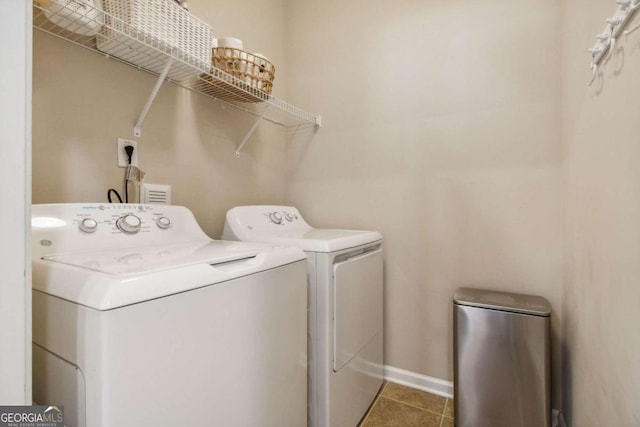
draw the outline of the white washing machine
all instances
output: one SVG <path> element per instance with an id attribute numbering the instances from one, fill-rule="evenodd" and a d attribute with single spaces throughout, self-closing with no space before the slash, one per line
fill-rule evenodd
<path id="1" fill-rule="evenodd" d="M 309 272 L 309 425 L 313 427 L 355 427 L 371 405 L 383 381 L 383 258 L 382 237 L 378 232 L 313 228 L 303 218 L 296 208 L 281 206 L 240 206 L 228 211 L 222 239 L 262 242 L 299 247 L 306 252 Z"/>
<path id="2" fill-rule="evenodd" d="M 305 253 L 298 248 L 275 248 L 268 245 L 213 241 L 205 235 L 188 209 L 176 206 L 89 204 L 33 205 L 32 210 L 33 267 L 33 397 L 38 404 L 63 405 L 67 427 L 178 426 L 246 426 L 300 427 L 307 422 L 307 294 Z"/>

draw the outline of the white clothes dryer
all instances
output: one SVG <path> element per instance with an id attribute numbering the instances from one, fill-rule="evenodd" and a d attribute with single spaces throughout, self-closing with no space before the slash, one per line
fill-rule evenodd
<path id="1" fill-rule="evenodd" d="M 309 274 L 309 425 L 313 427 L 355 427 L 362 418 L 373 401 L 383 381 L 383 254 L 382 237 L 378 232 L 312 228 L 302 217 L 296 208 L 284 206 L 241 206 L 228 210 L 222 239 L 270 243 L 301 248 L 306 252 Z"/>
<path id="2" fill-rule="evenodd" d="M 246 426 L 299 427 L 307 423 L 307 309 L 305 253 L 298 248 L 276 248 L 262 244 L 214 241 L 205 235 L 188 208 L 158 205 L 65 204 L 32 206 L 33 276 L 33 398 L 40 405 L 63 405 L 67 427 L 178 426 Z"/>

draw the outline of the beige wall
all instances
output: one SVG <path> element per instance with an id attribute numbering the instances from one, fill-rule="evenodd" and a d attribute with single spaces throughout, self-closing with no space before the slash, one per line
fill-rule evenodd
<path id="1" fill-rule="evenodd" d="M 640 65 L 640 32 L 618 41 L 621 49 L 608 65 L 603 78 L 589 88 L 585 84 L 590 79 L 589 60 L 584 50 L 593 45 L 595 35 L 604 30 L 604 19 L 611 16 L 615 8 L 614 2 L 566 0 L 563 5 L 563 122 L 566 157 L 567 202 L 566 225 L 567 232 L 566 247 L 567 270 L 564 297 L 564 406 L 572 427 L 590 427 L 611 426 L 630 427 L 640 425 L 640 334 L 638 330 L 638 314 L 640 310 L 640 106 L 640 81 L 637 76 Z"/>
<path id="2" fill-rule="evenodd" d="M 287 201 L 298 206 L 310 222 L 318 226 L 376 229 L 385 236 L 385 358 L 388 365 L 452 381 L 452 290 L 461 285 L 543 295 L 553 303 L 556 350 L 562 279 L 562 199 L 560 99 L 560 9 L 557 1 L 498 0 L 442 2 L 405 0 L 385 2 L 327 0 L 321 2 L 289 1 L 289 95 L 293 103 L 311 106 L 323 114 L 323 126 L 313 140 L 292 136 L 287 147 Z"/>
<path id="3" fill-rule="evenodd" d="M 116 167 L 116 137 L 134 139 L 133 126 L 157 78 L 35 31 L 34 40 L 33 104 L 33 202 L 41 203 L 106 201 L 107 188 L 113 187 L 122 193 L 123 169 Z M 221 234 L 226 210 L 238 204 L 282 202 L 285 193 L 284 168 L 285 130 L 269 123 L 263 123 L 249 141 L 240 159 L 235 158 L 235 148 L 253 123 L 252 117 L 170 84 L 164 84 L 145 121 L 139 141 L 140 166 L 146 173 L 146 182 L 172 185 L 173 203 L 191 208 L 205 231 L 215 238 Z M 217 36 L 235 36 L 244 39 L 246 49 L 264 53 L 277 64 L 285 63 L 286 38 L 284 27 L 285 8 L 282 0 L 259 1 L 230 1 L 191 1 L 191 11 L 212 25 Z M 284 98 L 286 75 L 282 70 L 276 78 L 274 93 Z"/>
<path id="4" fill-rule="evenodd" d="M 252 203 L 290 203 L 298 206 L 310 222 L 318 226 L 375 229 L 384 233 L 386 249 L 386 361 L 389 365 L 443 379 L 452 379 L 451 292 L 458 286 L 476 286 L 543 295 L 553 303 L 555 396 L 554 406 L 566 409 L 572 427 L 629 426 L 640 425 L 640 410 L 635 403 L 640 395 L 640 339 L 634 317 L 640 310 L 640 239 L 640 164 L 637 69 L 640 65 L 639 34 L 631 35 L 597 87 L 585 88 L 589 75 L 586 49 L 613 10 L 613 2 L 606 2 L 497 0 L 444 2 L 405 0 L 372 3 L 368 1 L 246 0 L 231 2 L 191 0 L 191 10 L 214 26 L 215 34 L 243 37 L 246 48 L 267 54 L 278 66 L 275 93 L 291 103 L 324 116 L 319 133 L 289 132 L 267 123 L 261 125 L 238 161 L 234 156 L 235 147 L 251 124 L 252 118 L 168 84 L 163 87 L 146 121 L 139 141 L 141 165 L 149 182 L 172 184 L 175 202 L 192 208 L 206 232 L 215 237 L 221 233 L 224 212 L 231 206 Z M 105 201 L 107 187 L 121 188 L 123 170 L 116 167 L 115 138 L 133 138 L 132 127 L 156 79 L 36 32 L 34 41 L 33 156 L 33 202 Z M 560 351 L 565 372 L 560 377 Z"/>

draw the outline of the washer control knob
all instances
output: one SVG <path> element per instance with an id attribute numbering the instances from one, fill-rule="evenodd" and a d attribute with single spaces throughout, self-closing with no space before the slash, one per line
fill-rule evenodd
<path id="1" fill-rule="evenodd" d="M 288 221 L 290 222 L 294 220 L 294 216 L 289 212 L 284 212 L 284 218 Z"/>
<path id="2" fill-rule="evenodd" d="M 272 212 L 269 214 L 269 218 L 273 223 L 277 224 L 281 224 L 283 218 L 281 214 L 278 212 Z"/>
<path id="3" fill-rule="evenodd" d="M 161 229 L 167 229 L 171 226 L 171 222 L 169 218 L 163 216 L 163 217 L 158 218 L 156 222 L 157 226 Z"/>
<path id="4" fill-rule="evenodd" d="M 91 218 L 85 218 L 80 222 L 79 227 L 79 229 L 83 232 L 88 233 L 92 233 L 96 231 L 98 226 L 98 225 L 97 221 Z"/>
<path id="5" fill-rule="evenodd" d="M 116 223 L 117 227 L 122 231 L 129 234 L 134 234 L 140 231 L 141 227 L 141 222 L 140 218 L 136 216 L 131 214 L 127 214 L 119 218 Z"/>

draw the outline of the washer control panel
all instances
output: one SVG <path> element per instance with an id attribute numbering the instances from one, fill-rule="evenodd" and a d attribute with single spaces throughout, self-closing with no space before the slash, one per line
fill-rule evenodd
<path id="1" fill-rule="evenodd" d="M 150 232 L 155 229 L 162 230 L 168 230 L 172 225 L 171 219 L 164 212 L 155 212 L 155 208 L 145 205 L 110 205 L 85 206 L 78 209 L 75 213 L 75 218 L 74 223 L 78 223 L 78 228 L 81 232 L 89 234 L 95 233 L 99 229 L 107 229 L 113 232 L 119 232 L 127 234 L 135 234 L 142 231 L 146 232 Z"/>
<path id="2" fill-rule="evenodd" d="M 167 244 L 188 240 L 209 239 L 200 228 L 192 213 L 185 207 L 164 205 L 126 204 L 72 204 L 32 205 L 32 235 L 34 239 L 34 247 L 38 247 L 43 253 L 60 252 L 66 250 L 98 250 L 134 246 L 153 245 L 158 243 Z"/>
<path id="3" fill-rule="evenodd" d="M 107 229 L 113 232 L 119 231 L 126 234 L 135 234 L 142 231 L 147 232 L 151 232 L 155 229 L 160 230 L 168 230 L 171 226 L 171 220 L 162 212 L 155 212 L 154 208 L 147 205 L 97 205 L 97 207 L 91 206 L 86 206 L 78 210 L 75 214 L 75 218 L 74 223 L 78 223 L 78 229 L 84 233 L 94 233 L 100 229 Z"/>

